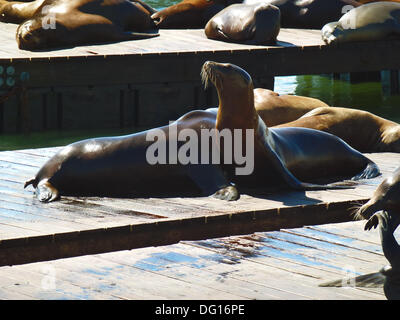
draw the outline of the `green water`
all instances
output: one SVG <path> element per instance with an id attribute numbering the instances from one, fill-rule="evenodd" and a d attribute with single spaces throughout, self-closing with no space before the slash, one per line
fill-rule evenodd
<path id="1" fill-rule="evenodd" d="M 391 96 L 383 95 L 380 82 L 370 82 L 366 83 L 352 84 L 347 81 L 333 80 L 331 78 L 322 76 L 293 76 L 289 77 L 275 77 L 275 90 L 281 94 L 293 94 L 314 97 L 322 100 L 330 105 L 340 107 L 351 107 L 366 110 L 393 121 L 400 122 L 400 96 Z M 125 130 L 117 130 L 75 131 L 53 131 L 42 133 L 33 133 L 27 136 L 22 134 L 4 135 L 0 135 L 0 150 L 8 150 L 56 146 L 65 145 L 75 141 L 91 137 L 108 136 L 127 134 L 133 132 Z M 148 4 L 157 9 L 164 8 L 178 2 L 169 0 L 145 0 Z"/>
<path id="2" fill-rule="evenodd" d="M 322 76 L 291 76 L 287 77 L 275 77 L 275 91 L 281 94 L 292 94 L 308 96 L 320 99 L 330 105 L 340 107 L 349 107 L 366 110 L 383 117 L 400 123 L 400 95 L 388 96 L 383 94 L 380 82 L 369 82 L 352 84 L 347 81 L 337 80 Z M 9 150 L 33 148 L 58 146 L 65 145 L 80 140 L 91 137 L 110 136 L 133 133 L 133 131 L 116 129 L 115 130 L 77 131 L 54 131 L 31 133 L 29 136 L 20 134 L 4 135 L 0 136 L 0 150 Z"/>

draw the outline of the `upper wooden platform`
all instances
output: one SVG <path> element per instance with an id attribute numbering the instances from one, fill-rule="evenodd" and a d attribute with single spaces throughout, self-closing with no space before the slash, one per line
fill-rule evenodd
<path id="1" fill-rule="evenodd" d="M 29 87 L 42 87 L 82 85 L 117 85 L 180 82 L 200 82 L 200 68 L 206 60 L 235 63 L 246 69 L 254 79 L 262 83 L 262 79 L 278 75 L 321 74 L 319 73 L 367 71 L 391 69 L 400 69 L 400 64 L 397 54 L 400 48 L 400 41 L 387 41 L 354 43 L 337 46 L 327 46 L 322 43 L 320 30 L 281 29 L 276 46 L 261 46 L 234 44 L 207 39 L 203 29 L 187 30 L 160 30 L 160 36 L 156 38 L 98 45 L 80 46 L 72 48 L 33 52 L 18 49 L 15 39 L 16 25 L 0 23 L 0 65 L 4 67 L 4 76 L 8 66 L 13 66 L 15 71 L 12 77 L 18 78 L 22 72 L 29 72 L 30 79 L 25 85 Z"/>
<path id="2" fill-rule="evenodd" d="M 59 148 L 49 148 L 0 152 L 0 265 L 16 264 L 143 247 L 170 244 L 185 240 L 195 240 L 273 230 L 284 228 L 291 228 L 352 220 L 351 209 L 368 199 L 382 179 L 393 172 L 400 162 L 400 154 L 388 153 L 369 154 L 368 156 L 378 164 L 384 176 L 373 179 L 361 181 L 355 189 L 298 192 L 292 191 L 283 191 L 270 193 L 260 190 L 260 194 L 242 194 L 238 201 L 227 202 L 209 197 L 183 198 L 142 198 L 128 199 L 63 197 L 60 201 L 49 203 L 40 203 L 34 196 L 32 188 L 23 189 L 24 182 L 32 177 L 46 161 Z"/>

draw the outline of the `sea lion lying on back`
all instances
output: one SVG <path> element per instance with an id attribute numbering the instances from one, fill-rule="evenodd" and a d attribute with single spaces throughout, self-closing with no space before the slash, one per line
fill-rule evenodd
<path id="1" fill-rule="evenodd" d="M 156 196 L 161 192 L 179 192 L 193 190 L 225 200 L 236 200 L 240 196 L 235 185 L 246 188 L 287 187 L 299 190 L 314 190 L 340 188 L 344 186 L 314 184 L 312 180 L 323 179 L 330 181 L 337 181 L 348 178 L 358 179 L 375 177 L 380 174 L 378 167 L 370 160 L 335 136 L 316 130 L 301 128 L 283 128 L 269 129 L 258 115 L 254 106 L 253 82 L 249 74 L 238 66 L 207 61 L 202 67 L 202 76 L 207 85 L 210 81 L 217 89 L 219 101 L 218 110 L 190 111 L 171 125 L 125 136 L 90 139 L 81 141 L 68 145 L 46 162 L 33 179 L 26 182 L 24 187 L 33 184 L 40 201 L 53 201 L 61 195 L 134 195 Z M 211 144 L 204 147 L 202 138 L 205 131 L 211 134 Z M 243 150 L 246 150 L 245 166 L 243 167 Z M 214 163 L 214 155 L 223 161 Z M 223 136 L 225 139 L 214 141 L 217 136 Z M 210 155 L 208 147 L 217 152 Z"/>
<path id="2" fill-rule="evenodd" d="M 43 49 L 64 46 L 72 46 L 86 44 L 141 39 L 155 37 L 158 33 L 149 33 L 155 26 L 150 16 L 155 10 L 139 0 L 130 1 L 125 0 L 37 0 L 30 2 L 4 1 L 0 0 L 0 21 L 21 23 L 17 29 L 16 38 L 19 48 L 29 50 Z"/>

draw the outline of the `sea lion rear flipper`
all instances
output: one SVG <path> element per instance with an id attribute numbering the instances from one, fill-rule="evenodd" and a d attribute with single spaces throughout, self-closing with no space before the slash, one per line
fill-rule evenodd
<path id="1" fill-rule="evenodd" d="M 36 177 L 29 180 L 27 180 L 24 184 L 24 190 L 27 186 L 32 185 L 35 187 L 36 187 L 36 178 Z"/>
<path id="2" fill-rule="evenodd" d="M 219 166 L 210 164 L 198 164 L 196 165 L 192 165 L 188 171 L 188 174 L 197 186 L 202 190 L 203 194 L 208 195 L 213 195 L 213 197 L 223 200 L 231 201 L 239 199 L 240 196 L 238 191 L 234 185 L 228 181 L 224 174 L 222 170 Z"/>
<path id="3" fill-rule="evenodd" d="M 378 166 L 373 162 L 371 161 L 370 160 L 366 167 L 363 171 L 352 178 L 351 180 L 370 179 L 381 175 L 381 173 Z"/>
<path id="4" fill-rule="evenodd" d="M 58 190 L 47 181 L 39 183 L 36 189 L 36 195 L 39 201 L 44 202 L 50 202 L 55 200 L 59 197 L 59 193 Z"/>

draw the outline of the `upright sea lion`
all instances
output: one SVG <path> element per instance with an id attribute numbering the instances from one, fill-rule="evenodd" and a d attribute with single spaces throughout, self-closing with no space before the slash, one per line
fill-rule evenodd
<path id="1" fill-rule="evenodd" d="M 139 0 L 131 1 L 125 0 L 37 0 L 30 2 L 21 2 L 0 0 L 0 21 L 22 23 L 18 26 L 16 37 L 19 48 L 23 49 L 32 50 L 64 46 L 70 46 L 93 43 L 130 40 L 148 38 L 157 36 L 157 33 L 143 33 L 149 31 L 156 28 L 150 17 L 154 10 Z"/>
<path id="2" fill-rule="evenodd" d="M 320 107 L 330 107 L 326 103 L 318 99 L 303 96 L 291 95 L 281 95 L 274 91 L 262 88 L 256 88 L 254 91 L 254 101 L 256 110 L 267 126 L 270 127 L 296 120 L 310 111 Z"/>
<path id="3" fill-rule="evenodd" d="M 359 208 L 356 212 L 356 218 L 364 218 L 368 219 L 364 229 L 369 230 L 380 225 L 380 233 L 383 252 L 390 264 L 379 271 L 385 276 L 384 287 L 384 293 L 388 299 L 400 299 L 400 247 L 393 234 L 400 223 L 400 166 L 392 175 L 385 179 L 378 187 L 369 201 Z"/>
<path id="4" fill-rule="evenodd" d="M 278 125 L 277 127 L 301 127 L 319 130 L 330 133 L 339 137 L 353 147 L 361 152 L 400 152 L 400 124 L 375 115 L 369 112 L 350 108 L 328 107 L 320 107 L 309 112 L 296 120 L 286 123 Z"/>
<path id="5" fill-rule="evenodd" d="M 203 28 L 211 17 L 227 6 L 233 3 L 238 3 L 242 0 L 184 0 L 176 4 L 168 7 L 156 13 L 151 16 L 158 28 L 162 29 L 169 28 Z"/>
<path id="6" fill-rule="evenodd" d="M 262 45 L 275 44 L 280 28 L 280 12 L 277 7 L 263 3 L 250 5 L 246 4 L 233 4 L 227 7 L 218 13 L 209 20 L 205 27 L 205 33 L 208 38 L 218 40 L 229 42 L 235 42 L 249 44 L 258 44 Z"/>
<path id="7" fill-rule="evenodd" d="M 322 39 L 328 44 L 332 44 L 359 41 L 373 41 L 387 39 L 396 39 L 400 38 L 400 3 L 388 2 L 377 2 L 363 5 L 351 10 L 344 15 L 337 21 L 326 24 L 322 29 Z"/>
<path id="8" fill-rule="evenodd" d="M 89 194 L 104 195 L 142 193 L 153 196 L 159 191 L 197 188 L 205 194 L 213 194 L 220 199 L 235 200 L 240 196 L 232 182 L 242 187 L 254 187 L 284 186 L 300 190 L 324 189 L 342 187 L 334 185 L 321 185 L 300 181 L 299 179 L 309 180 L 322 179 L 336 180 L 348 177 L 356 179 L 374 177 L 380 174 L 376 165 L 370 160 L 335 136 L 311 129 L 297 128 L 268 129 L 255 110 L 252 79 L 247 72 L 235 65 L 207 62 L 202 67 L 202 77 L 206 83 L 210 81 L 217 87 L 219 102 L 218 111 L 191 111 L 170 125 L 127 136 L 84 140 L 67 146 L 46 162 L 34 178 L 25 183 L 25 187 L 31 184 L 36 188 L 40 201 L 51 201 L 63 194 L 85 195 Z M 217 149 L 223 161 L 220 165 L 196 160 L 204 157 L 203 141 L 196 143 L 193 149 L 186 149 L 181 153 L 186 137 L 198 138 L 206 130 L 216 129 L 221 135 L 224 131 L 231 134 L 231 142 L 229 146 L 229 136 L 217 142 L 212 139 L 211 149 Z M 149 150 L 154 148 L 154 143 L 147 139 L 149 135 L 158 137 L 158 141 L 163 147 L 156 151 L 159 157 L 166 150 L 179 150 L 159 162 L 149 159 Z M 238 174 L 243 162 L 235 156 L 243 150 L 239 145 L 245 145 L 245 150 L 249 152 L 250 171 Z M 183 162 L 180 157 L 187 161 L 187 150 L 194 154 L 194 161 Z"/>
<path id="9" fill-rule="evenodd" d="M 243 2 L 247 4 L 260 3 L 267 3 L 278 7 L 281 12 L 281 27 L 286 28 L 298 28 L 321 29 L 326 23 L 339 20 L 342 15 L 349 9 L 352 7 L 356 7 L 361 5 L 360 3 L 354 0 L 307 0 L 303 1 L 295 0 L 246 0 Z"/>

